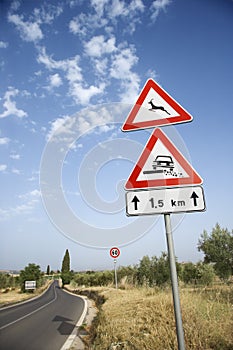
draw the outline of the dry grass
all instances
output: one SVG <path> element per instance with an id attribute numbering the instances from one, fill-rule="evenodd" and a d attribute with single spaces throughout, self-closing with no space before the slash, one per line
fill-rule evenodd
<path id="1" fill-rule="evenodd" d="M 88 349 L 93 350 L 118 350 L 122 349 L 129 350 L 170 350 L 177 349 L 177 342 L 172 297 L 171 292 L 151 289 L 138 289 L 134 288 L 125 290 L 105 289 L 99 287 L 98 292 L 102 294 L 106 299 L 98 315 L 98 321 L 95 330 L 95 338 L 92 344 Z M 185 336 L 186 350 L 228 350 L 233 349 L 233 339 L 232 332 L 233 328 L 232 311 L 232 288 L 228 287 L 223 290 L 219 289 L 210 291 L 205 289 L 196 291 L 188 290 L 181 290 L 181 302 L 183 322 Z"/>
<path id="2" fill-rule="evenodd" d="M 0 293 L 0 307 L 6 306 L 9 305 L 26 300 L 30 299 L 36 296 L 41 294 L 49 285 L 52 282 L 48 280 L 47 280 L 45 285 L 37 289 L 32 293 L 22 293 L 20 290 L 20 288 L 5 290 L 1 290 Z"/>

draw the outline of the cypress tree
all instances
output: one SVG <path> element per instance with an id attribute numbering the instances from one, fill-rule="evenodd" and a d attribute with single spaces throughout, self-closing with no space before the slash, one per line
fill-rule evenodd
<path id="1" fill-rule="evenodd" d="M 68 249 L 67 248 L 65 254 L 63 258 L 61 272 L 62 284 L 64 287 L 64 284 L 69 284 L 71 279 L 70 264 L 70 257 Z"/>

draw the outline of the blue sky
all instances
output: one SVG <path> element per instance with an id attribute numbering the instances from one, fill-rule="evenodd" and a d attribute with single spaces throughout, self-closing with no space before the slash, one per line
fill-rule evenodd
<path id="1" fill-rule="evenodd" d="M 233 87 L 233 0 L 207 0 L 203 1 L 169 0 L 146 1 L 138 0 L 96 0 L 28 1 L 1 1 L 0 8 L 0 173 L 1 189 L 0 212 L 0 269 L 21 269 L 30 262 L 36 262 L 44 271 L 49 263 L 53 270 L 59 269 L 66 248 L 70 250 L 72 268 L 76 270 L 113 268 L 113 263 L 108 251 L 111 246 L 120 246 L 121 252 L 118 265 L 136 264 L 145 255 L 157 255 L 167 250 L 166 246 L 163 216 L 128 218 L 125 214 L 124 185 L 153 129 L 123 133 L 120 129 L 137 97 L 148 78 L 153 78 L 194 117 L 192 122 L 166 127 L 162 130 L 171 135 L 176 145 L 189 159 L 195 169 L 202 176 L 207 206 L 207 212 L 172 216 L 172 222 L 176 255 L 179 261 L 197 261 L 203 257 L 196 249 L 198 239 L 205 228 L 209 233 L 216 222 L 230 230 L 233 226 L 231 209 L 233 189 L 231 178 L 233 167 L 231 154 L 233 147 L 232 135 Z M 44 204 L 51 188 L 58 183 L 59 190 L 73 215 L 69 221 L 59 204 L 48 208 Z M 49 189 L 42 185 L 48 180 L 52 182 Z M 60 162 L 60 168 L 56 169 L 56 161 Z"/>

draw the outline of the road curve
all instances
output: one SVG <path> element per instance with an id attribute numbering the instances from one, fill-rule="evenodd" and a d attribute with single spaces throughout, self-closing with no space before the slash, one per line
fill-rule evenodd
<path id="1" fill-rule="evenodd" d="M 41 297 L 27 302 L 7 308 L 0 309 L 0 350 L 59 350 L 65 342 L 74 329 L 84 310 L 85 304 L 83 299 L 64 291 L 58 286 L 58 281 L 54 281 L 47 291 Z"/>

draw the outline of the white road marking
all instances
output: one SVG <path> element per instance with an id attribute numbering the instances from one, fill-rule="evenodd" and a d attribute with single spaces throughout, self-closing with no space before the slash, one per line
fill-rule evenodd
<path id="1" fill-rule="evenodd" d="M 72 332 L 69 336 L 66 341 L 60 349 L 61 350 L 68 350 L 72 347 L 71 346 L 77 335 L 77 328 L 81 326 L 82 325 L 86 315 L 87 311 L 87 303 L 86 298 L 85 298 L 81 296 L 70 292 L 65 290 L 65 292 L 76 296 L 83 299 L 84 303 L 84 307 L 83 312 L 77 323 L 74 328 Z"/>
<path id="2" fill-rule="evenodd" d="M 54 288 L 55 297 L 51 301 L 46 304 L 45 304 L 37 309 L 17 319 L 1 327 L 0 326 L 0 330 L 7 328 L 7 327 L 12 325 L 19 321 L 20 321 L 31 315 L 44 308 L 53 302 L 57 299 L 57 294 L 55 289 L 55 285 L 53 288 Z"/>

